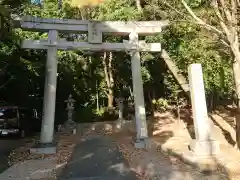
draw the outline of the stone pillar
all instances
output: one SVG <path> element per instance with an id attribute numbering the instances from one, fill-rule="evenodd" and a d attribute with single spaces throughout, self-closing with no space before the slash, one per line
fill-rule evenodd
<path id="1" fill-rule="evenodd" d="M 117 121 L 116 126 L 117 129 L 121 129 L 123 125 L 123 119 L 124 121 L 123 117 L 124 103 L 124 98 L 120 97 L 116 99 L 117 104 L 118 108 L 118 114 L 119 116 Z"/>
<path id="2" fill-rule="evenodd" d="M 75 109 L 74 105 L 76 101 L 76 100 L 73 99 L 71 93 L 68 97 L 68 99 L 64 102 L 68 104 L 67 105 L 66 111 L 67 109 L 68 118 L 65 124 L 65 131 L 68 131 L 74 134 L 76 134 L 76 124 L 73 120 L 73 116 L 74 110 Z"/>
<path id="3" fill-rule="evenodd" d="M 56 93 L 57 81 L 57 48 L 53 46 L 52 47 L 48 47 L 47 54 L 46 71 L 44 95 L 43 115 L 42 126 L 41 132 L 40 143 L 45 144 L 52 143 L 53 141 L 54 126 L 55 110 Z M 48 39 L 52 45 L 53 44 L 56 43 L 58 36 L 58 32 L 55 30 L 50 30 L 48 34 Z"/>
<path id="4" fill-rule="evenodd" d="M 70 123 L 74 122 L 73 121 L 73 114 L 75 107 L 74 109 L 74 105 L 76 101 L 73 99 L 71 94 L 67 97 L 69 98 L 65 101 L 67 104 L 67 109 L 66 107 L 68 114 L 68 118 L 67 122 Z"/>
<path id="5" fill-rule="evenodd" d="M 191 64 L 188 69 L 189 82 L 190 90 L 191 97 L 192 109 L 194 124 L 195 134 L 196 140 L 194 140 L 190 146 L 192 150 L 193 150 L 195 154 L 203 156 L 210 156 L 214 153 L 216 152 L 216 143 L 211 139 L 211 135 L 212 123 L 210 119 L 208 117 L 205 94 L 204 86 L 202 69 L 201 64 Z"/>
<path id="6" fill-rule="evenodd" d="M 119 120 L 123 120 L 123 116 L 124 104 L 124 98 L 121 97 L 117 99 L 118 108 L 119 114 L 118 120 L 119 118 Z"/>
<path id="7" fill-rule="evenodd" d="M 140 53 L 137 51 L 132 51 L 131 54 L 131 64 L 132 70 L 133 90 L 134 97 L 135 109 L 136 127 L 137 133 L 135 147 L 139 148 L 143 148 L 148 146 L 147 140 L 148 136 L 147 126 L 146 122 L 146 118 L 145 107 L 143 89 L 143 83 L 142 79 L 141 70 Z M 129 42 L 133 44 L 138 44 L 138 34 L 134 32 L 132 32 L 129 36 Z"/>

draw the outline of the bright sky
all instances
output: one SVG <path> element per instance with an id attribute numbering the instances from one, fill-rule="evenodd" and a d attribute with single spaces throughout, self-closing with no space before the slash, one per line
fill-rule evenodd
<path id="1" fill-rule="evenodd" d="M 71 0 L 72 3 L 70 3 L 74 6 L 80 7 L 87 6 L 94 6 L 104 2 L 106 0 Z"/>
<path id="2" fill-rule="evenodd" d="M 73 6 L 79 7 L 80 8 L 84 6 L 94 6 L 104 2 L 106 0 L 65 0 L 68 2 Z M 31 0 L 31 3 L 36 4 L 41 4 L 42 0 Z M 65 1 L 63 0 L 62 0 L 63 2 Z"/>

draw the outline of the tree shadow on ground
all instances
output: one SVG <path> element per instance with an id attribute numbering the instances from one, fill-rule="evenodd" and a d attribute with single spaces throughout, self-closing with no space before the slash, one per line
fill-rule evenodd
<path id="1" fill-rule="evenodd" d="M 225 138 L 228 142 L 230 144 L 231 144 L 233 147 L 236 143 L 235 139 L 234 141 L 230 133 L 221 126 L 210 114 L 209 118 L 210 117 L 214 124 L 220 128 Z"/>
<path id="2" fill-rule="evenodd" d="M 235 122 L 236 115 L 238 114 L 238 109 L 234 107 L 225 106 L 223 107 L 219 107 L 218 110 L 217 110 L 213 112 L 215 113 L 224 119 L 228 124 L 234 128 L 235 128 L 236 125 Z"/>
<path id="3" fill-rule="evenodd" d="M 165 115 L 158 116 L 161 114 L 158 115 L 153 116 L 149 116 L 148 119 L 147 123 L 148 129 L 148 135 L 149 137 L 156 136 L 160 136 L 161 133 L 161 136 L 165 136 L 169 138 L 172 137 L 173 134 L 167 131 L 164 133 L 165 135 L 162 134 L 162 127 L 168 125 L 168 124 L 172 124 L 173 120 L 169 118 L 167 114 Z"/>
<path id="4" fill-rule="evenodd" d="M 192 139 L 195 139 L 194 122 L 192 117 L 191 110 L 189 109 L 181 109 L 180 112 L 180 116 L 181 120 L 183 120 L 187 127 L 189 133 Z M 221 131 L 228 143 L 234 146 L 236 143 L 234 139 L 232 137 L 230 133 L 226 130 L 210 115 L 211 116 L 209 116 L 214 124 L 215 125 L 220 128 Z M 223 120 L 224 120 L 229 124 L 228 120 L 225 120 L 226 117 L 224 117 Z M 218 114 L 217 114 L 217 115 L 221 116 Z"/>
<path id="5" fill-rule="evenodd" d="M 135 149 L 134 147 L 133 140 L 137 133 L 132 130 L 128 132 L 125 130 L 116 134 L 116 136 L 96 135 L 92 135 L 82 139 L 76 146 L 74 151 L 69 161 L 63 170 L 58 180 L 62 180 L 88 178 L 102 179 L 131 180 L 139 179 L 144 180 L 150 178 L 150 179 L 165 180 L 187 180 L 185 179 L 194 180 L 230 180 L 228 173 L 225 167 L 219 163 L 216 158 L 213 158 L 218 170 L 209 170 L 213 167 L 207 166 L 205 167 L 204 171 L 200 171 L 201 164 L 196 163 L 192 163 L 192 161 L 187 162 L 183 155 L 170 150 L 167 154 L 162 151 L 161 144 L 165 143 L 168 139 L 172 137 L 173 132 L 164 130 L 157 135 L 161 138 L 160 145 L 156 146 L 152 146 L 148 149 Z M 121 144 L 125 144 L 125 149 L 119 148 Z M 192 165 L 188 167 L 186 164 Z M 91 124 L 87 125 L 91 127 Z"/>
<path id="6" fill-rule="evenodd" d="M 188 131 L 192 139 L 195 139 L 194 125 L 194 121 L 193 121 L 191 109 L 187 108 L 183 109 L 180 109 L 179 116 L 180 114 L 180 119 L 185 123 Z"/>
<path id="7" fill-rule="evenodd" d="M 172 131 L 166 130 L 162 130 L 154 136 L 153 135 L 152 139 L 157 139 L 158 144 L 157 149 L 162 158 L 159 162 L 165 162 L 168 166 L 172 165 L 172 170 L 165 169 L 169 175 L 162 179 L 171 180 L 181 180 L 185 179 L 208 180 L 217 180 L 221 179 L 226 180 L 230 180 L 230 178 L 227 169 L 220 163 L 218 161 L 215 156 L 211 153 L 211 158 L 207 159 L 201 158 L 197 161 L 192 160 L 197 157 L 188 149 L 190 151 L 185 153 L 184 148 L 181 153 L 179 151 L 168 149 L 166 151 L 166 148 L 162 149 L 162 145 L 164 145 L 168 140 L 170 138 L 174 136 Z M 152 129 L 156 130 L 160 130 L 162 126 L 167 124 L 162 124 L 168 119 L 166 116 L 162 118 L 155 118 L 151 123 L 150 127 L 154 127 L 153 124 L 158 126 Z M 189 165 L 188 168 L 182 168 L 179 173 L 174 166 L 174 162 L 171 161 L 172 157 L 174 157 L 178 160 L 177 162 L 181 161 L 182 167 L 186 166 L 182 163 Z M 187 121 L 184 122 L 192 125 L 193 128 L 191 132 L 193 137 L 195 138 L 194 132 L 193 121 L 189 116 L 191 115 L 188 110 L 187 113 L 182 116 L 181 119 L 188 117 Z M 188 178 L 182 176 L 185 172 Z M 212 145 L 210 143 L 210 149 L 212 149 Z M 186 158 L 186 153 L 189 154 Z M 157 166 L 156 164 L 151 166 Z M 171 121 L 168 123 L 171 124 Z M 161 123 L 159 124 L 159 120 Z M 157 179 L 161 180 L 161 178 Z M 177 141 L 174 142 L 178 143 Z M 181 141 L 178 142 L 181 143 Z"/>
<path id="8" fill-rule="evenodd" d="M 154 146 L 153 145 L 148 149 L 138 150 L 136 152 L 133 146 L 131 151 L 127 154 L 133 154 L 137 152 L 133 157 L 130 156 L 131 161 L 134 162 L 135 161 L 131 167 L 141 177 L 140 179 L 175 180 L 187 180 L 185 179 L 194 180 L 230 180 L 228 173 L 225 167 L 218 163 L 214 157 L 213 160 L 217 167 L 217 170 L 211 170 L 213 166 L 209 165 L 209 166 L 205 165 L 204 169 L 202 169 L 202 164 L 197 163 L 193 163 L 192 161 L 187 162 L 185 158 L 180 154 L 170 150 L 166 153 L 167 152 L 162 149 L 161 145 L 165 143 L 168 139 L 172 137 L 173 132 L 169 131 L 163 131 L 157 135 L 159 139 L 159 136 L 161 140 L 160 145 Z M 123 137 L 123 135 L 120 136 L 127 141 L 127 137 Z M 140 156 L 137 154 L 141 154 Z"/>
<path id="9" fill-rule="evenodd" d="M 187 159 L 182 155 L 184 154 L 180 154 L 172 150 L 168 150 L 167 153 L 170 154 L 169 157 L 173 156 L 174 157 L 175 157 L 183 163 L 182 167 L 187 165 L 187 170 L 183 168 L 183 171 L 181 171 L 188 174 L 184 174 L 191 180 L 231 180 L 230 176 L 227 169 L 220 163 L 218 161 L 214 156 L 210 159 L 201 159 L 197 160 L 200 162 L 194 162 L 191 160 Z M 173 180 L 175 179 L 171 179 L 169 180 Z M 191 157 L 194 158 L 196 157 Z"/>

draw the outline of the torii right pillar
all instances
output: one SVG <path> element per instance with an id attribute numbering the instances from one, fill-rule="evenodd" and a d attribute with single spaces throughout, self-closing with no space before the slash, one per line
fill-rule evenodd
<path id="1" fill-rule="evenodd" d="M 132 77 L 133 85 L 134 102 L 135 106 L 135 113 L 136 127 L 137 135 L 135 145 L 136 148 L 145 148 L 149 147 L 148 135 L 146 119 L 145 105 L 144 101 L 143 84 L 141 70 L 140 53 L 137 51 L 132 51 L 131 54 Z M 132 32 L 129 36 L 129 42 L 133 44 L 138 44 L 138 34 L 134 32 Z"/>

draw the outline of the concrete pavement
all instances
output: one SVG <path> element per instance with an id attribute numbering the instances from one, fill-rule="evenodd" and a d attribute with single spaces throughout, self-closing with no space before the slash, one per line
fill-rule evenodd
<path id="1" fill-rule="evenodd" d="M 120 180 L 137 180 L 135 172 L 131 171 L 122 154 L 118 149 L 116 143 L 113 138 L 109 136 L 93 135 L 89 135 L 84 141 L 77 144 L 70 160 L 63 171 L 62 175 L 59 178 L 59 180 L 76 180 L 74 179 L 83 180 L 81 179 L 88 180 L 101 180 L 113 180 L 111 179 Z"/>

